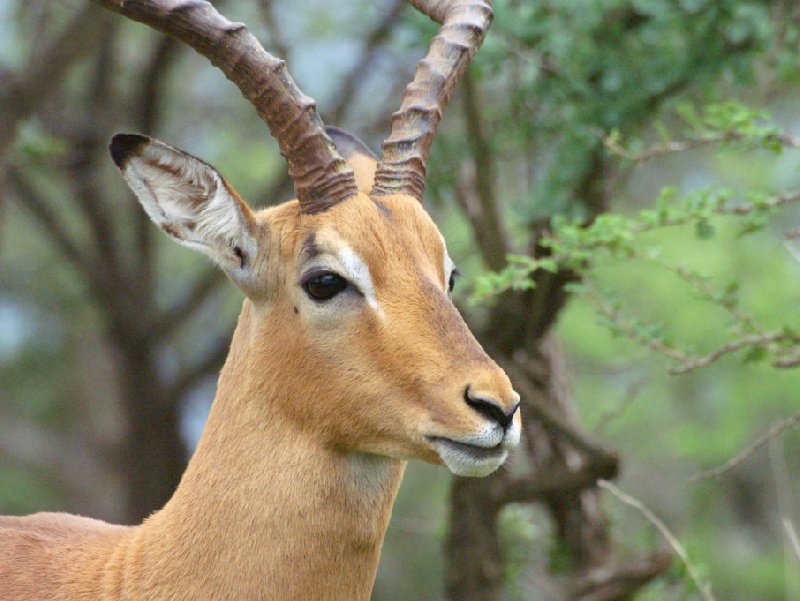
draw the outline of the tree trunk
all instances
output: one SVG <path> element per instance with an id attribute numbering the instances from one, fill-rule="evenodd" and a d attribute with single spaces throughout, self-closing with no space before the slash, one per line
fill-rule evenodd
<path id="1" fill-rule="evenodd" d="M 451 501 L 450 529 L 446 545 L 446 596 L 451 601 L 498 601 L 504 598 L 503 553 L 499 540 L 497 517 L 505 504 L 511 501 L 542 502 L 552 517 L 556 532 L 555 550 L 559 553 L 558 562 L 562 568 L 563 598 L 570 599 L 576 582 L 585 581 L 584 576 L 589 569 L 610 563 L 612 551 L 605 518 L 599 508 L 597 489 L 592 488 L 598 477 L 614 477 L 617 462 L 603 452 L 603 457 L 592 457 L 591 451 L 576 449 L 563 433 L 537 417 L 543 407 L 555 414 L 568 427 L 575 427 L 574 411 L 561 352 L 551 335 L 542 338 L 535 352 L 525 355 L 525 351 L 517 350 L 514 371 L 506 358 L 508 370 L 522 396 L 524 439 L 519 452 L 526 456 L 515 463 L 527 466 L 529 473 L 521 478 L 504 469 L 486 479 L 454 479 Z"/>
<path id="2" fill-rule="evenodd" d="M 452 484 L 450 506 L 450 527 L 446 543 L 446 595 L 448 599 L 467 601 L 500 601 L 503 591 L 503 564 L 497 526 L 498 505 L 495 493 L 503 476 L 501 472 L 483 480 L 455 477 Z"/>
<path id="3" fill-rule="evenodd" d="M 139 523 L 154 511 L 161 508 L 172 495 L 186 466 L 188 453 L 181 442 L 178 399 L 169 399 L 157 377 L 154 358 L 147 345 L 124 349 L 123 360 L 123 402 L 129 426 L 123 445 L 123 454 L 121 458 L 121 472 L 128 475 L 126 515 L 130 523 Z"/>

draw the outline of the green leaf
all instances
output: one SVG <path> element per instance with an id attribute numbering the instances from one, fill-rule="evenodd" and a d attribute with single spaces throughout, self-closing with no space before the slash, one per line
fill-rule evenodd
<path id="1" fill-rule="evenodd" d="M 702 218 L 695 222 L 695 233 L 698 238 L 702 240 L 706 240 L 714 238 L 715 234 L 715 229 L 713 225 L 707 218 Z"/>

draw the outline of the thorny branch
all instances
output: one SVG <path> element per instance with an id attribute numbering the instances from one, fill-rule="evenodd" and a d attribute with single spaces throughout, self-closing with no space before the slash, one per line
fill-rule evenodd
<path id="1" fill-rule="evenodd" d="M 764 332 L 739 338 L 722 345 L 706 355 L 691 355 L 665 343 L 659 338 L 648 334 L 631 321 L 622 316 L 619 308 L 612 305 L 586 277 L 584 283 L 586 298 L 598 312 L 614 326 L 617 332 L 655 352 L 676 361 L 681 364 L 668 370 L 673 375 L 680 375 L 709 365 L 724 356 L 748 348 L 759 348 L 773 352 L 776 357 L 772 362 L 773 367 L 784 369 L 796 367 L 800 362 L 800 348 L 800 337 L 788 331 Z"/>
<path id="2" fill-rule="evenodd" d="M 796 346 L 800 345 L 800 337 L 786 331 L 768 332 L 743 337 L 724 344 L 708 354 L 696 356 L 688 354 L 667 344 L 658 338 L 650 335 L 643 331 L 633 322 L 623 317 L 620 310 L 609 302 L 588 279 L 584 279 L 586 297 L 598 312 L 611 323 L 619 333 L 648 348 L 679 363 L 679 365 L 670 369 L 670 373 L 674 375 L 684 374 L 709 365 L 724 356 L 748 348 L 765 348 L 780 355 L 771 363 L 776 368 L 790 368 L 796 366 L 794 355 Z M 792 345 L 787 351 L 776 343 Z M 793 353 L 790 358 L 781 355 L 786 353 Z"/>
<path id="3" fill-rule="evenodd" d="M 800 421 L 800 411 L 773 424 L 768 430 L 730 459 L 723 464 L 715 468 L 701 472 L 693 476 L 689 480 L 690 484 L 705 480 L 716 478 L 721 476 L 740 465 L 746 459 L 765 445 L 780 436 L 787 430 L 796 426 Z"/>
<path id="4" fill-rule="evenodd" d="M 491 273 L 483 277 L 495 277 L 502 275 L 502 281 L 490 283 L 490 291 L 475 289 L 474 299 L 481 299 L 486 296 L 498 296 L 510 290 L 527 290 L 536 284 L 531 280 L 533 273 L 550 272 L 554 274 L 577 271 L 580 276 L 586 273 L 588 265 L 585 255 L 606 249 L 616 256 L 630 257 L 634 252 L 629 243 L 633 237 L 651 232 L 659 228 L 684 226 L 696 223 L 698 219 L 716 215 L 723 216 L 731 215 L 742 216 L 769 211 L 800 201 L 800 189 L 768 197 L 758 202 L 721 203 L 707 209 L 707 214 L 699 215 L 689 210 L 676 215 L 662 215 L 656 220 L 650 216 L 641 219 L 620 217 L 616 227 L 622 225 L 623 230 L 614 233 L 625 237 L 625 243 L 620 249 L 605 236 L 596 234 L 593 229 L 597 223 L 582 227 L 584 238 L 566 237 L 575 226 L 569 224 L 542 237 L 540 246 L 558 251 L 542 256 L 535 252 L 530 256 L 509 255 L 507 267 L 498 273 Z"/>
<path id="5" fill-rule="evenodd" d="M 717 133 L 702 135 L 695 138 L 678 141 L 669 141 L 653 145 L 644 150 L 636 152 L 624 147 L 617 138 L 610 136 L 604 137 L 604 144 L 607 149 L 617 155 L 634 162 L 640 163 L 665 156 L 711 145 L 750 141 L 754 140 L 751 136 L 735 131 L 726 131 Z M 789 134 L 775 132 L 767 134 L 760 139 L 767 143 L 772 142 L 788 148 L 800 148 L 800 138 Z"/>
<path id="6" fill-rule="evenodd" d="M 608 491 L 622 502 L 636 509 L 651 523 L 658 529 L 684 564 L 690 577 L 705 601 L 715 601 L 710 585 L 703 582 L 697 569 L 691 561 L 686 550 L 674 534 L 668 528 L 665 523 L 640 501 L 624 492 L 612 483 L 606 480 L 598 481 L 598 486 Z"/>
<path id="7" fill-rule="evenodd" d="M 583 282 L 586 293 L 586 297 L 598 312 L 616 327 L 620 333 L 655 352 L 682 363 L 687 363 L 691 358 L 683 352 L 668 345 L 656 338 L 643 335 L 633 323 L 623 318 L 620 314 L 620 310 L 609 302 L 589 279 L 584 278 Z"/>
<path id="8" fill-rule="evenodd" d="M 684 374 L 699 368 L 705 367 L 724 356 L 746 348 L 771 348 L 777 342 L 789 341 L 794 344 L 798 342 L 797 338 L 784 332 L 777 332 L 768 334 L 744 337 L 724 344 L 707 355 L 694 357 L 688 356 L 680 366 L 670 369 L 670 373 L 674 375 Z M 794 367 L 792 360 L 787 361 L 776 360 L 771 363 L 775 368 L 787 368 Z"/>
<path id="9" fill-rule="evenodd" d="M 734 299 L 729 294 L 721 294 L 709 285 L 701 276 L 682 265 L 670 263 L 656 257 L 637 252 L 635 257 L 655 263 L 665 270 L 673 272 L 700 293 L 707 300 L 718 304 L 728 311 L 737 321 L 751 331 L 766 338 L 767 333 L 753 317 L 740 309 Z"/>

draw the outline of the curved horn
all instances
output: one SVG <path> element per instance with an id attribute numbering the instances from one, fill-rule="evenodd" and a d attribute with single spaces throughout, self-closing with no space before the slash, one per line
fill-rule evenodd
<path id="1" fill-rule="evenodd" d="M 289 173 L 294 182 L 302 213 L 319 213 L 358 192 L 352 170 L 338 153 L 315 109 L 315 102 L 299 89 L 281 60 L 269 54 L 243 24 L 230 22 L 205 0 L 94 0 L 104 7 L 163 32 L 190 46 L 220 68 L 252 104 L 278 142 L 282 154 L 287 160 Z"/>
<path id="2" fill-rule="evenodd" d="M 424 192 L 427 156 L 437 127 L 455 84 L 482 43 L 491 22 L 493 15 L 489 0 L 410 0 L 411 4 L 442 26 L 432 41 L 428 55 L 418 63 L 413 81 L 407 86 L 401 107 L 392 117 L 392 133 L 383 144 L 383 156 L 378 165 L 371 195 L 409 194 L 421 201 Z"/>

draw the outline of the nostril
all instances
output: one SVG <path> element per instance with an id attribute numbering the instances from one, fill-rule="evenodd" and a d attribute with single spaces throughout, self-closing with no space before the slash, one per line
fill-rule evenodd
<path id="1" fill-rule="evenodd" d="M 468 386 L 464 394 L 464 399 L 467 404 L 479 413 L 496 422 L 505 429 L 512 423 L 514 415 L 520 403 L 516 403 L 509 412 L 505 412 L 496 401 L 472 395 Z"/>

